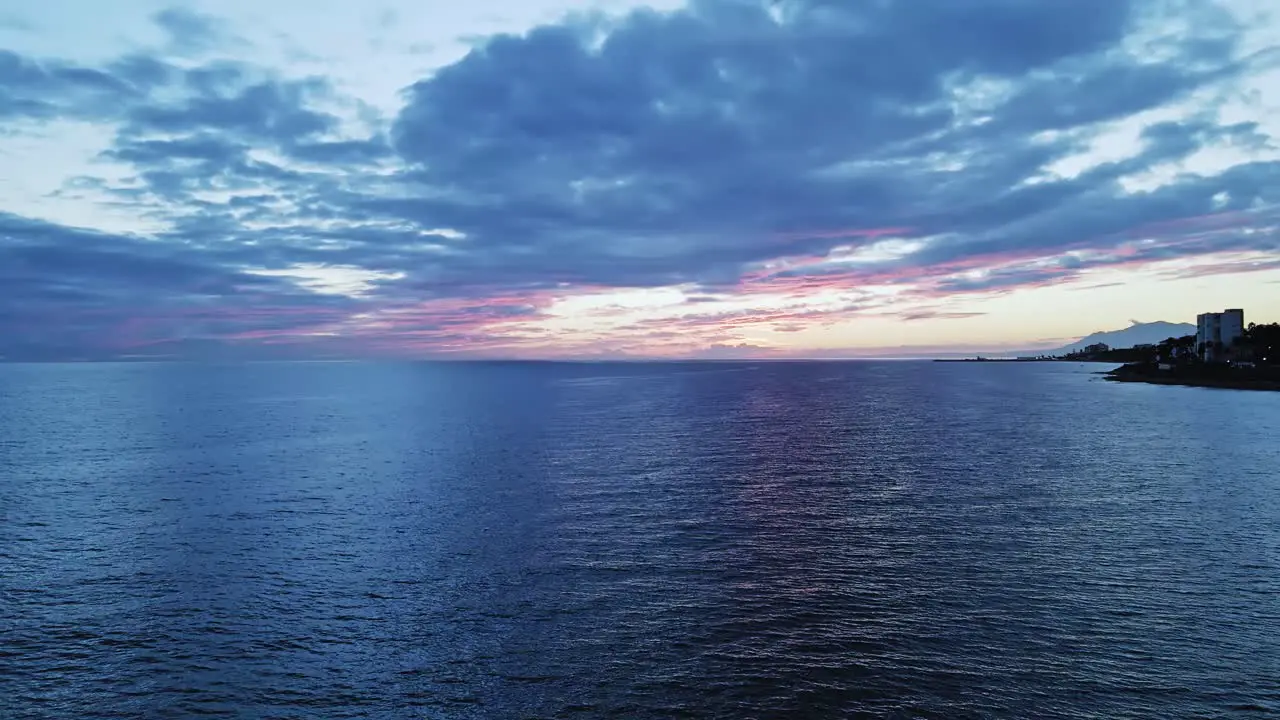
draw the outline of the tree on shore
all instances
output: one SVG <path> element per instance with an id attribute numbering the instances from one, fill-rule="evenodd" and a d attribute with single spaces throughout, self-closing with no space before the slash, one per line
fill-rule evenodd
<path id="1" fill-rule="evenodd" d="M 1261 324 L 1250 323 L 1244 334 L 1244 340 L 1252 347 L 1255 362 L 1261 364 L 1280 365 L 1280 323 Z"/>
<path id="2" fill-rule="evenodd" d="M 1196 336 L 1194 334 L 1178 337 L 1171 337 L 1157 344 L 1157 361 L 1170 363 L 1187 361 L 1197 356 Z"/>

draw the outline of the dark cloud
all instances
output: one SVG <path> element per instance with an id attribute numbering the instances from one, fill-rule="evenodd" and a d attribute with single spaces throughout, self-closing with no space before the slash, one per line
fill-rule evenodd
<path id="1" fill-rule="evenodd" d="M 637 11 L 620 18 L 587 17 L 486 39 L 465 57 L 406 88 L 404 108 L 393 118 L 375 118 L 321 78 L 289 78 L 234 60 L 184 64 L 136 53 L 94 68 L 0 52 L 0 118 L 33 122 L 70 117 L 111 124 L 116 137 L 101 157 L 131 170 L 122 181 L 78 181 L 75 192 L 98 192 L 164 228 L 147 239 L 106 236 L 3 216 L 0 302 L 13 319 L 34 307 L 222 304 L 242 311 L 246 293 L 279 310 L 279 327 L 252 313 L 236 314 L 240 334 L 340 321 L 367 300 L 333 300 L 247 270 L 315 264 L 397 273 L 375 282 L 368 303 L 398 307 L 437 302 L 412 329 L 439 343 L 480 342 L 478 328 L 535 315 L 540 305 L 523 301 L 562 288 L 646 287 L 688 282 L 708 291 L 691 303 L 745 290 L 793 294 L 879 282 L 923 282 L 932 296 L 995 291 L 1071 279 L 1087 268 L 1234 250 L 1278 251 L 1274 234 L 1241 232 L 1280 202 L 1280 163 L 1251 162 L 1213 177 L 1187 177 L 1149 192 L 1127 192 L 1120 180 L 1216 143 L 1260 150 L 1270 142 L 1254 123 L 1222 124 L 1212 115 L 1147 127 L 1138 154 L 1066 178 L 1047 169 L 1086 149 L 1102 123 L 1168 104 L 1202 88 L 1226 86 L 1245 69 L 1235 46 L 1237 30 L 1207 3 L 1179 4 L 1192 31 L 1174 37 L 1157 32 L 1160 62 L 1151 62 L 1124 44 L 1168 4 L 1150 0 L 913 0 L 909 2 L 695 0 L 678 12 Z M 154 16 L 176 47 L 210 55 L 236 41 L 216 19 L 173 8 Z M 821 266 L 830 251 L 903 235 L 929 240 L 913 254 L 856 268 Z M 1232 215 L 1234 225 L 1156 226 L 1179 218 Z M 797 313 L 764 314 L 740 322 L 771 322 L 783 332 L 798 328 Z M 1035 268 L 1016 262 L 1075 249 L 1091 252 Z M 806 257 L 813 261 L 761 272 L 761 263 Z M 188 323 L 217 324 L 187 308 L 173 326 Z M 1162 242 L 1133 250 L 1134 232 L 1147 232 Z M 917 312 L 906 320 L 955 316 L 940 310 Z M 733 325 L 741 319 L 710 316 L 700 325 Z"/>
<path id="2" fill-rule="evenodd" d="M 28 119 L 46 120 L 64 118 L 81 119 L 111 117 L 120 102 L 137 99 L 140 95 L 139 89 L 106 70 L 85 68 L 62 62 L 37 62 L 6 50 L 0 49 L 0 119 Z"/>
<path id="3" fill-rule="evenodd" d="M 328 310 L 341 312 L 352 305 L 347 299 L 316 296 L 287 280 L 246 273 L 177 245 L 60 226 L 0 212 L 0 326 L 6 358 L 55 356 L 57 349 L 80 345 L 80 353 L 112 354 L 123 348 L 204 332 L 219 336 L 256 328 L 298 326 L 300 318 Z"/>
<path id="4" fill-rule="evenodd" d="M 1044 285 L 1069 279 L 1077 273 L 1071 268 L 1056 267 L 1043 269 L 998 270 L 978 278 L 949 278 L 941 280 L 933 287 L 939 295 L 950 295 Z"/>
<path id="5" fill-rule="evenodd" d="M 326 92 L 327 88 L 322 82 L 288 82 L 266 81 L 254 83 L 228 91 L 218 88 L 209 88 L 171 105 L 150 104 L 139 107 L 129 114 L 126 132 L 131 134 L 149 132 L 176 133 L 199 131 L 216 131 L 260 141 L 281 142 L 291 138 L 304 139 L 322 134 L 333 129 L 337 120 L 331 115 L 306 108 L 307 95 Z M 200 80 L 197 76 L 188 78 L 189 85 L 196 85 Z"/>
<path id="6" fill-rule="evenodd" d="M 391 148 L 384 138 L 376 137 L 370 139 L 292 143 L 287 146 L 289 156 L 294 159 L 313 163 L 338 166 L 374 164 L 391 156 Z"/>
<path id="7" fill-rule="evenodd" d="M 1031 142 L 1035 133 L 1084 125 L 1154 107 L 1231 72 L 1227 46 L 1188 41 L 1183 49 L 1189 73 L 1173 63 L 1150 65 L 1114 51 L 1136 14 L 1132 3 L 1074 3 L 783 3 L 774 15 L 764 4 L 700 2 L 684 13 L 635 13 L 597 42 L 596 28 L 570 25 L 540 28 L 522 37 L 497 37 L 456 64 L 415 85 L 395 127 L 395 147 L 407 161 L 420 166 L 423 188 L 448 189 L 443 202 L 372 206 L 418 223 L 436 217 L 487 241 L 491 252 L 502 253 L 508 244 L 539 245 L 562 262 L 567 257 L 602 282 L 666 283 L 678 277 L 702 277 L 780 254 L 769 232 L 928 223 L 922 233 L 970 228 L 989 232 L 1011 222 L 1028 222 L 1080 198 L 1115 227 L 1147 217 L 1121 205 L 1110 177 L 1091 177 L 1008 191 L 1076 148 L 1071 142 Z M 954 85 L 976 80 L 1009 83 L 1008 98 L 988 112 L 996 121 L 974 131 L 952 110 Z M 925 147 L 945 149 L 966 165 L 961 173 L 937 169 L 917 154 Z M 845 241 L 821 236 L 797 240 L 785 252 L 822 252 Z M 635 262 L 638 247 L 651 244 L 667 247 L 658 263 Z M 1028 241 L 1005 232 L 984 241 L 995 247 Z M 497 201 L 510 210 L 497 219 L 487 210 Z"/>
<path id="8" fill-rule="evenodd" d="M 144 289 L 154 290 L 159 287 L 176 293 L 205 294 L 216 297 L 233 294 L 242 284 L 251 282 L 248 277 L 235 274 L 215 264 L 202 264 L 179 246 L 66 227 L 0 213 L 0 250 L 5 261 L 0 266 L 6 286 L 26 278 L 48 283 L 86 284 L 104 296 L 114 292 L 129 293 Z"/>

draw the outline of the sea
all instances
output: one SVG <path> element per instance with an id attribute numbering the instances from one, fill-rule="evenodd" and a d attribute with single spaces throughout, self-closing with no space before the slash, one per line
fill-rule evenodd
<path id="1" fill-rule="evenodd" d="M 1260 718 L 1280 714 L 1280 394 L 1105 382 L 1099 365 L 1059 363 L 791 362 L 617 363 L 0 364 L 0 718 L 61 718 Z"/>

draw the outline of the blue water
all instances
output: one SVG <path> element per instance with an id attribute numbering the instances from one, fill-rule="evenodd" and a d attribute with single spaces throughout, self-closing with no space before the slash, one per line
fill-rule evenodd
<path id="1" fill-rule="evenodd" d="M 632 364 L 0 365 L 0 718 L 536 718 L 994 717 L 1079 718 L 1259 717 L 1280 712 L 1280 394 L 1105 383 L 1091 365 L 882 363 Z"/>

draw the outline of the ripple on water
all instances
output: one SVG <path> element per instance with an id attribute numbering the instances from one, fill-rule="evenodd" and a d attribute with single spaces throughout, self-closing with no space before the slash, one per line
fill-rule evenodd
<path id="1" fill-rule="evenodd" d="M 1280 709 L 1280 444 L 1280 407 L 1271 395 L 1101 384 L 1068 364 L 787 363 L 711 365 L 405 364 L 0 366 L 1 557 L 0 686 L 6 717 L 727 717 L 1256 717 Z"/>

